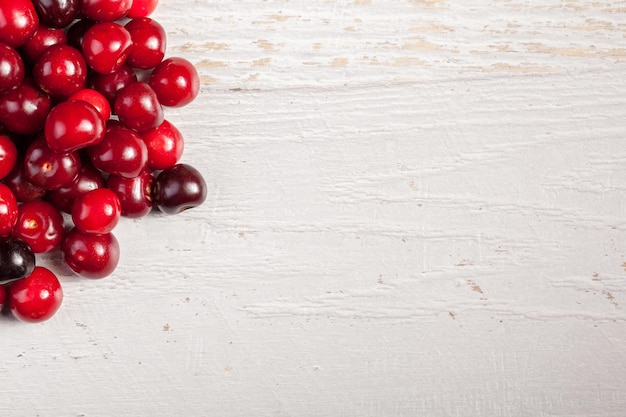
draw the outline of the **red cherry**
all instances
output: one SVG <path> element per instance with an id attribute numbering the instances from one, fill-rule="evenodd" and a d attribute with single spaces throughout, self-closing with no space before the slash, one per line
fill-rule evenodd
<path id="1" fill-rule="evenodd" d="M 121 207 L 120 202 L 116 194 L 112 191 L 106 188 L 98 188 L 81 195 L 76 199 L 71 212 L 72 219 L 76 228 L 86 233 L 102 234 L 111 232 L 118 223 L 121 215 Z"/>
<path id="2" fill-rule="evenodd" d="M 7 286 L 3 285 L 0 285 L 0 310 L 2 310 L 3 309 L 7 299 Z"/>
<path id="3" fill-rule="evenodd" d="M 111 108 L 108 100 L 102 94 L 95 90 L 86 88 L 81 90 L 80 90 L 70 96 L 67 100 L 79 100 L 84 101 L 94 106 L 104 121 L 108 121 L 111 116 Z"/>
<path id="4" fill-rule="evenodd" d="M 60 246 L 64 233 L 64 223 L 62 215 L 56 207 L 50 203 L 43 201 L 33 201 L 20 204 L 18 210 L 18 216 L 16 224 L 12 231 L 12 235 L 21 239 L 29 245 L 34 253 L 41 253 L 48 252 Z"/>
<path id="5" fill-rule="evenodd" d="M 133 131 L 121 126 L 112 123 L 107 129 L 103 140 L 99 143 L 86 149 L 94 167 L 108 174 L 115 174 L 131 178 L 137 176 L 147 165 L 147 149 L 145 144 L 139 135 Z"/>
<path id="6" fill-rule="evenodd" d="M 158 4 L 158 0 L 133 0 L 132 5 L 127 14 L 127 17 L 132 18 L 137 18 L 146 17 L 150 15 L 156 8 Z"/>
<path id="7" fill-rule="evenodd" d="M 15 133 L 25 135 L 36 133 L 42 129 L 46 118 L 52 105 L 52 101 L 49 95 L 45 93 L 35 86 L 32 80 L 25 80 L 21 85 L 11 90 L 0 96 L 0 121 L 6 128 Z"/>
<path id="8" fill-rule="evenodd" d="M 108 177 L 107 182 L 107 187 L 117 195 L 121 204 L 121 215 L 126 217 L 133 218 L 141 217 L 150 213 L 152 206 L 152 190 L 153 178 L 149 169 L 144 169 L 138 176 L 131 178 L 127 178 L 113 174 Z"/>
<path id="9" fill-rule="evenodd" d="M 88 18 L 99 21 L 114 21 L 120 19 L 125 16 L 131 7 L 133 0 L 81 0 L 80 3 L 82 13 Z"/>
<path id="10" fill-rule="evenodd" d="M 29 147 L 26 152 L 24 164 L 26 176 L 35 184 L 40 186 L 47 190 L 52 190 L 66 186 L 72 183 L 77 176 L 81 165 L 80 158 L 76 152 L 58 153 L 51 150 L 43 138 L 37 138 Z"/>
<path id="11" fill-rule="evenodd" d="M 133 19 L 126 24 L 125 27 L 131 35 L 133 46 L 131 51 L 127 58 L 127 64 L 134 68 L 143 69 L 149 69 L 153 68 L 162 61 L 166 50 L 166 33 L 163 27 L 155 20 L 146 17 Z"/>
<path id="12" fill-rule="evenodd" d="M 161 104 L 165 106 L 180 107 L 190 103 L 198 95 L 200 86 L 198 73 L 192 63 L 183 58 L 176 57 L 166 59 L 155 67 L 148 81 L 149 85 L 154 89 Z"/>
<path id="13" fill-rule="evenodd" d="M 59 28 L 65 27 L 74 21 L 78 14 L 79 8 L 79 0 L 35 0 L 33 2 L 41 21 L 47 25 Z"/>
<path id="14" fill-rule="evenodd" d="M 163 110 L 154 91 L 148 84 L 141 82 L 137 82 L 129 85 L 119 91 L 114 104 L 114 109 L 119 118 L 120 122 L 126 127 L 141 133 L 157 127 L 163 122 L 164 118 Z"/>
<path id="15" fill-rule="evenodd" d="M 48 47 L 39 57 L 33 69 L 33 75 L 36 82 L 42 90 L 54 97 L 65 99 L 74 93 L 86 87 L 87 73 L 87 67 L 84 59 L 80 51 L 68 45 L 59 44 Z"/>
<path id="16" fill-rule="evenodd" d="M 45 138 L 48 145 L 53 151 L 62 153 L 74 151 L 99 143 L 104 138 L 105 122 L 96 108 L 88 102 L 80 100 L 69 100 L 60 103 L 53 107 L 48 116 L 45 123 L 44 130 Z"/>
<path id="17" fill-rule="evenodd" d="M 118 92 L 126 86 L 137 81 L 137 76 L 131 67 L 125 64 L 123 64 L 118 70 L 110 74 L 104 74 L 92 73 L 88 80 L 88 83 L 91 88 L 101 93 L 108 101 L 112 108 L 118 93 Z"/>
<path id="18" fill-rule="evenodd" d="M 59 44 L 67 44 L 67 37 L 63 29 L 59 28 L 53 28 L 41 25 L 40 25 L 34 35 L 25 43 L 21 49 L 22 54 L 25 60 L 30 64 L 35 63 L 40 56 L 48 47 Z"/>
<path id="19" fill-rule="evenodd" d="M 88 278 L 95 279 L 103 278 L 111 274 L 117 266 L 119 261 L 120 251 L 118 240 L 112 233 L 98 234 L 85 233 L 76 228 L 72 228 L 65 236 L 61 245 L 61 249 L 63 253 L 65 262 L 77 275 Z"/>
<path id="20" fill-rule="evenodd" d="M 8 176 L 3 179 L 3 183 L 9 187 L 14 194 L 18 202 L 23 202 L 39 200 L 45 196 L 46 190 L 42 187 L 33 183 L 33 182 L 29 180 L 25 173 L 24 164 L 18 162 Z"/>
<path id="21" fill-rule="evenodd" d="M 129 32 L 122 26 L 113 22 L 99 22 L 90 27 L 85 33 L 82 42 L 82 50 L 87 64 L 95 71 L 102 74 L 109 74 L 115 72 L 123 64 L 131 50 L 132 46 L 132 41 Z"/>
<path id="22" fill-rule="evenodd" d="M 20 85 L 23 81 L 25 74 L 25 70 L 24 63 L 19 53 L 15 49 L 8 45 L 0 42 L 0 95 Z"/>
<path id="23" fill-rule="evenodd" d="M 4 184 L 0 183 L 0 236 L 5 236 L 10 234 L 17 221 L 18 213 L 18 207 L 16 198 L 10 188 Z"/>
<path id="24" fill-rule="evenodd" d="M 85 34 L 96 22 L 93 20 L 85 18 L 78 20 L 66 29 L 67 43 L 70 45 L 82 51 L 82 42 Z"/>
<path id="25" fill-rule="evenodd" d="M 67 213 L 71 213 L 72 208 L 75 201 L 78 196 L 92 190 L 106 186 L 105 185 L 105 181 L 100 172 L 92 166 L 89 161 L 82 161 L 81 169 L 76 179 L 70 185 L 54 190 L 50 191 L 50 200 L 61 210 Z"/>
<path id="26" fill-rule="evenodd" d="M 3 42 L 13 47 L 18 47 L 24 44 L 35 32 L 39 24 L 39 20 L 31 0 L 12 0 L 10 1 L 0 1 L 0 42 Z"/>
<path id="27" fill-rule="evenodd" d="M 41 322 L 49 319 L 57 312 L 62 303 L 63 297 L 63 292 L 59 281 L 53 272 L 46 268 L 41 266 L 36 266 L 30 275 L 22 279 L 13 282 L 9 288 L 9 300 L 10 308 L 14 316 L 18 319 L 25 322 Z"/>
<path id="28" fill-rule="evenodd" d="M 182 156 L 184 148 L 184 141 L 181 132 L 172 124 L 165 119 L 158 128 L 145 132 L 142 136 L 148 150 L 148 167 L 154 170 L 160 170 L 168 168 L 176 164 Z"/>
<path id="29" fill-rule="evenodd" d="M 18 158 L 16 146 L 8 135 L 0 135 L 0 180 L 6 177 L 14 168 Z"/>

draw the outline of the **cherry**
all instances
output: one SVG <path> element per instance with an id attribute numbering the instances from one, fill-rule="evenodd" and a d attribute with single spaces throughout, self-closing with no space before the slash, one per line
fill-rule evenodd
<path id="1" fill-rule="evenodd" d="M 68 45 L 58 44 L 49 47 L 40 55 L 33 69 L 33 75 L 36 82 L 42 90 L 54 97 L 62 98 L 63 99 L 86 87 L 87 73 L 87 67 L 84 59 L 78 50 Z"/>
<path id="2" fill-rule="evenodd" d="M 88 18 L 99 21 L 114 21 L 120 19 L 125 16 L 130 9 L 132 5 L 133 0 L 81 0 L 80 3 L 82 13 Z"/>
<path id="3" fill-rule="evenodd" d="M 163 27 L 156 21 L 149 18 L 145 17 L 130 20 L 124 27 L 129 31 L 132 40 L 133 46 L 131 51 L 127 58 L 127 63 L 132 67 L 140 69 L 149 69 L 153 68 L 163 60 L 166 49 L 166 33 Z"/>
<path id="4" fill-rule="evenodd" d="M 47 268 L 38 265 L 27 277 L 12 283 L 9 289 L 9 303 L 11 311 L 15 317 L 21 321 L 34 323 L 38 322 L 42 322 L 51 318 L 58 310 L 62 303 L 63 297 L 63 293 L 61 285 L 55 274 Z"/>
<path id="5" fill-rule="evenodd" d="M 0 285 L 23 278 L 31 273 L 35 267 L 35 255 L 29 245 L 20 238 L 10 236 L 8 237 L 0 238 Z"/>
<path id="6" fill-rule="evenodd" d="M 79 100 L 84 101 L 94 106 L 104 121 L 108 121 L 111 116 L 111 108 L 107 98 L 97 91 L 92 89 L 85 88 L 85 89 L 80 90 L 70 96 L 67 100 Z"/>
<path id="7" fill-rule="evenodd" d="M 146 144 L 148 151 L 148 167 L 154 170 L 160 170 L 168 168 L 176 164 L 182 156 L 184 148 L 184 140 L 182 134 L 173 124 L 165 119 L 157 128 L 146 132 L 141 136 Z"/>
<path id="8" fill-rule="evenodd" d="M 176 214 L 188 209 L 193 208 L 201 204 L 205 201 L 207 194 L 206 184 L 204 179 L 198 170 L 187 164 L 177 164 L 172 167 L 166 169 L 160 172 L 154 181 L 153 196 L 153 200 L 161 212 L 168 214 Z"/>
<path id="9" fill-rule="evenodd" d="M 105 130 L 105 122 L 96 108 L 88 102 L 80 100 L 69 100 L 60 103 L 53 107 L 48 116 L 45 123 L 44 130 L 45 138 L 48 145 L 53 151 L 63 153 L 75 151 L 98 143 L 103 139 Z"/>
<path id="10" fill-rule="evenodd" d="M 13 47 L 18 47 L 24 44 L 27 40 L 31 38 L 38 26 L 39 20 L 31 0 L 13 0 L 9 1 L 0 1 L 0 42 L 3 42 Z"/>
<path id="11" fill-rule="evenodd" d="M 4 236 L 10 234 L 17 221 L 18 215 L 18 208 L 17 199 L 9 187 L 4 184 L 0 183 L 0 236 Z"/>
<path id="12" fill-rule="evenodd" d="M 85 18 L 78 20 L 66 29 L 67 43 L 70 45 L 82 51 L 82 42 L 85 34 L 96 22 L 93 20 Z"/>
<path id="13" fill-rule="evenodd" d="M 0 310 L 2 310 L 3 309 L 6 302 L 7 296 L 7 290 L 5 285 L 0 285 Z"/>
<path id="14" fill-rule="evenodd" d="M 115 174 L 131 178 L 137 176 L 147 166 L 147 149 L 145 144 L 139 135 L 131 130 L 116 124 L 112 123 L 107 129 L 103 140 L 99 143 L 86 149 L 94 167 L 108 174 Z"/>
<path id="15" fill-rule="evenodd" d="M 17 222 L 12 231 L 12 235 L 21 239 L 29 245 L 34 253 L 41 253 L 48 252 L 60 246 L 61 241 L 64 233 L 64 221 L 62 216 L 58 209 L 50 203 L 45 201 L 32 201 L 21 204 L 18 209 L 18 215 Z"/>
<path id="16" fill-rule="evenodd" d="M 50 191 L 50 199 L 56 207 L 67 213 L 71 213 L 74 202 L 78 196 L 92 190 L 106 186 L 105 185 L 105 181 L 100 172 L 93 167 L 89 161 L 83 161 L 81 164 L 81 168 L 77 177 L 70 185 L 54 190 Z"/>
<path id="17" fill-rule="evenodd" d="M 79 155 L 75 152 L 59 153 L 52 151 L 47 144 L 45 138 L 37 138 L 29 147 L 26 152 L 24 164 L 26 176 L 35 184 L 40 186 L 47 190 L 52 190 L 67 186 L 72 183 L 77 176 L 80 169 L 81 163 Z"/>
<path id="18" fill-rule="evenodd" d="M 158 0 L 134 0 L 127 14 L 127 17 L 132 18 L 137 18 L 146 17 L 150 15 L 156 8 L 158 4 Z"/>
<path id="19" fill-rule="evenodd" d="M 132 46 L 132 41 L 129 32 L 122 26 L 113 22 L 97 22 L 86 31 L 82 40 L 82 50 L 87 64 L 95 71 L 102 74 L 109 74 L 115 72 L 123 64 L 131 50 Z"/>
<path id="20" fill-rule="evenodd" d="M 61 245 L 61 249 L 66 263 L 77 275 L 88 278 L 95 279 L 103 278 L 109 275 L 114 271 L 118 264 L 120 255 L 120 250 L 118 241 L 112 233 L 100 234 L 85 233 L 76 228 L 72 228 L 65 236 Z"/>
<path id="21" fill-rule="evenodd" d="M 115 112 L 118 116 L 121 123 L 126 127 L 141 133 L 157 127 L 163 122 L 164 118 L 163 110 L 155 92 L 148 84 L 141 82 L 137 82 L 129 85 L 120 90 L 116 98 L 114 105 Z"/>
<path id="22" fill-rule="evenodd" d="M 125 64 L 123 64 L 118 70 L 110 74 L 102 74 L 94 73 L 89 77 L 88 82 L 89 86 L 102 94 L 108 101 L 111 107 L 113 107 L 118 92 L 126 86 L 137 81 L 137 76 L 131 67 Z"/>
<path id="23" fill-rule="evenodd" d="M 79 10 L 79 0 L 34 0 L 33 2 L 41 21 L 45 24 L 54 27 L 61 28 L 66 26 L 73 22 L 75 18 L 77 18 Z"/>
<path id="24" fill-rule="evenodd" d="M 152 205 L 152 190 L 153 178 L 149 169 L 144 169 L 138 176 L 131 178 L 126 178 L 119 175 L 111 174 L 107 180 L 107 187 L 117 195 L 121 204 L 121 215 L 130 218 L 138 218 L 146 215 L 151 211 Z"/>
<path id="25" fill-rule="evenodd" d="M 0 96 L 0 121 L 6 128 L 15 133 L 25 135 L 36 133 L 42 129 L 46 118 L 52 105 L 52 101 L 49 95 L 42 91 L 30 80 L 26 79 L 21 85 L 11 90 Z"/>
<path id="26" fill-rule="evenodd" d="M 3 179 L 3 183 L 9 187 L 14 194 L 18 202 L 24 202 L 37 200 L 43 198 L 47 191 L 42 187 L 33 183 L 28 178 L 25 173 L 24 164 L 18 162 L 8 176 Z"/>
<path id="27" fill-rule="evenodd" d="M 99 188 L 78 196 L 73 206 L 71 213 L 72 219 L 76 228 L 86 233 L 104 234 L 112 231 L 118 223 L 121 215 L 121 208 L 120 201 L 115 193 L 107 188 Z"/>
<path id="28" fill-rule="evenodd" d="M 180 107 L 190 103 L 198 95 L 200 86 L 198 73 L 193 64 L 184 58 L 177 57 L 173 57 L 164 60 L 154 68 L 148 82 L 150 86 L 154 89 L 161 104 L 165 106 Z"/>
<path id="29" fill-rule="evenodd" d="M 6 135 L 0 134 L 0 180 L 6 177 L 12 171 L 15 166 L 18 157 L 17 153 L 17 149 L 10 137 Z"/>
<path id="30" fill-rule="evenodd" d="M 48 47 L 59 44 L 67 44 L 67 37 L 62 28 L 54 28 L 40 25 L 34 35 L 25 43 L 21 49 L 22 55 L 27 63 L 34 64 L 41 55 Z"/>
<path id="31" fill-rule="evenodd" d="M 24 63 L 19 53 L 15 49 L 8 45 L 0 42 L 0 95 L 20 85 L 24 79 L 25 73 Z"/>

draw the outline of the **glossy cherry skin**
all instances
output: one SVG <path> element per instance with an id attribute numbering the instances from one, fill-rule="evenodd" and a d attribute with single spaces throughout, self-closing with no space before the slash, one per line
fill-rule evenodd
<path id="1" fill-rule="evenodd" d="M 86 88 L 81 90 L 80 90 L 70 96 L 67 100 L 79 100 L 84 101 L 94 106 L 104 121 L 108 121 L 111 116 L 111 109 L 108 99 L 101 94 L 97 91 L 93 89 Z"/>
<path id="2" fill-rule="evenodd" d="M 155 91 L 160 102 L 163 106 L 177 107 L 181 107 L 186 105 L 195 99 L 199 92 L 200 85 L 199 78 L 197 71 L 191 62 L 183 58 L 177 57 L 173 57 L 164 60 L 154 68 L 148 82 Z"/>
<path id="3" fill-rule="evenodd" d="M 17 221 L 18 215 L 18 207 L 17 200 L 11 189 L 4 184 L 0 183 L 0 236 L 5 236 L 10 234 Z"/>
<path id="4" fill-rule="evenodd" d="M 64 220 L 59 210 L 51 203 L 44 201 L 33 201 L 20 204 L 18 211 L 18 215 L 17 222 L 12 231 L 12 235 L 21 239 L 29 245 L 34 253 L 42 253 L 51 251 L 60 246 L 64 233 Z"/>
<path id="5" fill-rule="evenodd" d="M 79 7 L 79 0 L 32 0 L 39 16 L 41 22 L 49 26 L 60 28 L 66 27 L 78 17 Z"/>
<path id="6" fill-rule="evenodd" d="M 47 191 L 42 187 L 33 183 L 28 178 L 25 173 L 24 164 L 22 163 L 17 163 L 13 169 L 9 174 L 9 175 L 2 180 L 4 184 L 8 186 L 14 194 L 18 202 L 23 202 L 39 200 L 45 196 Z"/>
<path id="7" fill-rule="evenodd" d="M 99 143 L 88 148 L 87 152 L 94 167 L 108 174 L 115 174 L 131 178 L 140 174 L 143 169 L 147 166 L 147 149 L 145 144 L 138 134 L 124 127 L 114 124 L 107 128 L 104 139 Z"/>
<path id="8" fill-rule="evenodd" d="M 24 81 L 25 71 L 24 63 L 19 53 L 12 47 L 4 43 L 0 43 L 0 95 L 18 86 Z"/>
<path id="9" fill-rule="evenodd" d="M 14 282 L 9 288 L 9 303 L 11 311 L 18 320 L 25 322 L 36 323 L 45 321 L 49 319 L 57 312 L 61 305 L 63 300 L 63 293 L 61 285 L 55 274 L 47 268 L 38 265 L 27 277 Z"/>
<path id="10" fill-rule="evenodd" d="M 152 190 L 153 178 L 149 169 L 146 169 L 137 176 L 132 178 L 126 178 L 119 175 L 110 175 L 107 180 L 107 187 L 117 195 L 121 204 L 121 215 L 125 217 L 134 218 L 142 217 L 150 213 L 152 206 Z"/>
<path id="11" fill-rule="evenodd" d="M 40 25 L 32 38 L 25 43 L 21 49 L 21 53 L 25 61 L 29 64 L 34 64 L 44 51 L 51 46 L 59 44 L 67 44 L 67 37 L 63 29 L 44 26 Z"/>
<path id="12" fill-rule="evenodd" d="M 114 21 L 120 19 L 125 16 L 132 6 L 132 0 L 81 0 L 80 3 L 82 13 L 87 17 L 93 20 L 102 21 Z"/>
<path id="13" fill-rule="evenodd" d="M 17 149 L 11 138 L 9 136 L 0 134 L 0 180 L 6 177 L 14 168 L 18 158 Z"/>
<path id="14" fill-rule="evenodd" d="M 165 119 L 158 127 L 142 134 L 142 138 L 146 144 L 148 151 L 148 167 L 154 170 L 160 170 L 168 168 L 176 164 L 182 156 L 184 149 L 184 140 L 182 134 L 173 124 Z"/>
<path id="15" fill-rule="evenodd" d="M 68 100 L 58 104 L 52 108 L 46 120 L 44 128 L 44 133 L 47 144 L 53 151 L 63 153 L 70 152 L 97 144 L 103 139 L 105 130 L 105 122 L 96 108 L 88 102 L 80 100 Z"/>
<path id="16" fill-rule="evenodd" d="M 93 73 L 89 76 L 88 81 L 89 86 L 103 95 L 108 101 L 112 109 L 116 98 L 119 91 L 128 85 L 137 82 L 137 75 L 130 66 L 123 64 L 116 72 L 109 74 L 103 74 Z"/>
<path id="17" fill-rule="evenodd" d="M 0 121 L 6 128 L 15 133 L 25 135 L 36 133 L 42 129 L 46 118 L 52 105 L 52 100 L 50 96 L 38 88 L 32 81 L 27 79 L 19 86 L 11 90 L 0 96 Z"/>
<path id="18" fill-rule="evenodd" d="M 163 122 L 164 118 L 163 109 L 154 91 L 148 84 L 141 82 L 136 82 L 127 86 L 118 93 L 114 105 L 115 112 L 118 116 L 121 123 L 126 127 L 141 133 L 156 128 Z"/>
<path id="19" fill-rule="evenodd" d="M 86 87 L 87 77 L 87 65 L 80 51 L 68 45 L 59 44 L 48 47 L 39 57 L 33 68 L 33 76 L 36 82 L 41 89 L 50 95 L 55 98 L 65 99 L 74 93 Z"/>
<path id="20" fill-rule="evenodd" d="M 98 22 L 89 28 L 85 33 L 82 40 L 82 51 L 88 65 L 95 71 L 102 74 L 109 74 L 118 70 L 125 61 L 132 48 L 132 41 L 129 32 L 122 26 L 113 22 Z"/>
<path id="21" fill-rule="evenodd" d="M 127 17 L 132 18 L 137 18 L 146 17 L 153 13 L 156 8 L 158 4 L 158 0 L 134 0 L 127 14 Z"/>
<path id="22" fill-rule="evenodd" d="M 86 278 L 97 279 L 103 278 L 110 275 L 118 265 L 120 254 L 119 242 L 112 233 L 102 234 L 97 234 L 85 233 L 76 228 L 72 228 L 65 236 L 61 245 L 62 250 L 65 263 L 78 275 Z"/>
<path id="23" fill-rule="evenodd" d="M 81 169 L 77 177 L 70 185 L 51 191 L 49 195 L 51 201 L 61 210 L 67 213 L 71 213 L 76 198 L 82 194 L 105 186 L 106 182 L 100 171 L 94 168 L 89 161 L 82 161 Z"/>
<path id="24" fill-rule="evenodd" d="M 198 170 L 187 164 L 177 164 L 170 168 L 164 170 L 159 173 L 154 182 L 153 191 L 153 199 L 154 203 L 163 213 L 170 214 L 176 214 L 188 209 L 196 207 L 203 203 L 206 199 L 207 193 L 207 187 L 204 179 Z"/>
<path id="25" fill-rule="evenodd" d="M 127 64 L 134 68 L 143 69 L 149 69 L 153 68 L 163 60 L 166 50 L 166 33 L 163 27 L 155 20 L 146 17 L 133 19 L 124 26 L 130 34 L 133 43 L 133 47 L 127 58 Z"/>
<path id="26" fill-rule="evenodd" d="M 117 226 L 121 215 L 121 204 L 116 194 L 107 188 L 99 188 L 83 194 L 77 198 L 73 206 L 71 214 L 73 222 L 76 228 L 86 233 L 102 234 L 109 233 Z"/>
<path id="27" fill-rule="evenodd" d="M 72 46 L 82 51 L 82 43 L 85 33 L 97 22 L 90 19 L 83 18 L 77 21 L 67 28 L 66 33 L 67 39 L 67 43 Z"/>
<path id="28" fill-rule="evenodd" d="M 79 156 L 76 152 L 60 153 L 55 152 L 47 145 L 46 140 L 42 138 L 38 138 L 29 146 L 24 159 L 25 174 L 33 183 L 42 187 L 47 190 L 52 190 L 66 186 L 72 183 L 77 176 L 81 166 L 81 161 Z"/>
<path id="29" fill-rule="evenodd" d="M 31 273 L 35 267 L 36 260 L 34 253 L 28 244 L 19 238 L 10 236 L 8 237 L 0 237 L 0 285 L 23 278 Z"/>
<path id="30" fill-rule="evenodd" d="M 31 0 L 6 0 L 0 2 L 0 42 L 3 42 L 13 47 L 18 47 L 24 44 L 35 32 L 39 23 L 39 19 Z"/>

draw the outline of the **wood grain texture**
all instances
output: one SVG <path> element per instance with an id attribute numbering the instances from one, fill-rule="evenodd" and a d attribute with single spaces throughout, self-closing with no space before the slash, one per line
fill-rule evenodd
<path id="1" fill-rule="evenodd" d="M 623 416 L 626 405 L 626 146 L 626 1 L 461 1 L 435 0 L 204 1 L 162 0 L 154 16 L 168 31 L 168 55 L 183 55 L 196 64 L 202 78 L 201 96 L 185 109 L 167 109 L 166 116 L 186 135 L 184 161 L 195 165 L 207 176 L 211 191 L 205 205 L 172 218 L 156 214 L 138 221 L 124 220 L 115 233 L 122 244 L 122 261 L 115 275 L 100 281 L 77 280 L 51 253 L 40 260 L 60 274 L 67 298 L 55 319 L 39 325 L 25 325 L 5 318 L 1 326 L 0 410 L 14 416 L 374 416 Z"/>

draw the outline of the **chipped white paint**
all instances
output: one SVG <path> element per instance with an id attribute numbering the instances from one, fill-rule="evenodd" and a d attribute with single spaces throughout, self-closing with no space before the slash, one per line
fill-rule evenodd
<path id="1" fill-rule="evenodd" d="M 124 254 L 116 275 L 101 281 L 76 280 L 51 254 L 41 261 L 61 274 L 67 301 L 53 321 L 29 326 L 5 319 L 0 327 L 2 346 L 0 410 L 11 416 L 373 416 L 623 416 L 626 409 L 626 93 L 626 2 L 573 0 L 511 1 L 378 0 L 338 1 L 204 1 L 162 0 L 155 16 L 168 30 L 170 55 L 185 55 L 197 65 L 204 81 L 200 98 L 186 109 L 168 111 L 168 118 L 184 132 L 188 143 L 184 159 L 206 173 L 211 189 L 206 205 L 175 218 L 157 216 L 122 223 L 117 232 Z"/>

